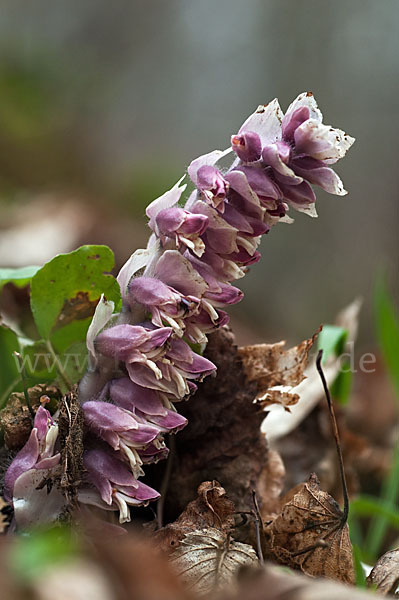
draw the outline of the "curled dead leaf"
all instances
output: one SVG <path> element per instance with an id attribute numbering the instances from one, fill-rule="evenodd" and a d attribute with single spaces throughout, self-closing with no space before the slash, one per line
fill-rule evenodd
<path id="1" fill-rule="evenodd" d="M 246 374 L 249 381 L 255 381 L 257 385 L 257 397 L 263 407 L 273 404 L 281 404 L 288 410 L 290 405 L 296 404 L 299 398 L 298 394 L 292 394 L 289 388 L 296 386 L 305 378 L 304 371 L 307 364 L 309 352 L 313 345 L 320 329 L 313 336 L 294 347 L 286 350 L 284 340 L 275 344 L 260 344 L 241 347 L 238 351 L 243 363 Z"/>
<path id="2" fill-rule="evenodd" d="M 399 548 L 389 551 L 380 557 L 367 579 L 369 584 L 374 584 L 377 586 L 377 590 L 383 595 L 394 594 L 399 584 Z"/>
<path id="3" fill-rule="evenodd" d="M 300 570 L 309 575 L 337 579 L 346 583 L 354 583 L 354 574 L 353 559 L 348 527 L 343 514 L 335 500 L 328 494 L 320 489 L 320 485 L 316 475 L 312 474 L 307 482 L 299 485 L 291 491 L 282 507 L 281 512 L 266 529 L 266 533 L 270 536 L 270 555 L 280 563 Z"/>
<path id="4" fill-rule="evenodd" d="M 212 528 L 199 530 L 186 534 L 179 546 L 171 556 L 171 563 L 176 573 L 187 587 L 199 595 L 204 596 L 216 590 L 232 588 L 236 585 L 236 574 L 241 567 L 257 564 L 258 558 L 253 548 L 249 545 L 231 540 L 230 536 L 227 532 Z"/>
<path id="5" fill-rule="evenodd" d="M 161 549 L 168 550 L 176 548 L 185 535 L 198 529 L 215 528 L 223 532 L 228 532 L 234 525 L 234 505 L 227 497 L 224 488 L 216 481 L 200 483 L 197 491 L 198 497 L 187 505 L 183 512 L 176 521 L 159 530 L 156 534 L 155 538 Z"/>
<path id="6" fill-rule="evenodd" d="M 304 373 L 305 377 L 290 393 L 298 394 L 301 401 L 293 405 L 290 411 L 281 410 L 280 406 L 276 405 L 273 410 L 268 413 L 262 424 L 262 431 L 266 436 L 269 443 L 273 443 L 285 436 L 297 428 L 317 405 L 322 397 L 323 393 L 320 385 L 320 381 L 314 363 L 309 364 Z M 362 302 L 357 299 L 339 313 L 335 320 L 335 324 L 347 330 L 348 334 L 346 344 L 345 351 L 349 351 L 350 345 L 354 343 L 357 334 L 359 314 Z M 340 357 L 331 356 L 324 367 L 324 372 L 328 383 L 330 386 L 339 373 L 341 364 Z"/>
<path id="7" fill-rule="evenodd" d="M 264 408 L 273 404 L 278 404 L 282 406 L 287 412 L 290 412 L 290 406 L 295 405 L 298 401 L 300 397 L 297 393 L 293 393 L 279 389 L 270 389 L 260 400 L 260 405 Z"/>

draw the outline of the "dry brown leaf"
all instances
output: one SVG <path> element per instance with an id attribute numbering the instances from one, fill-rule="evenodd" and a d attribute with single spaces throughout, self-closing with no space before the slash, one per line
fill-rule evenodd
<path id="1" fill-rule="evenodd" d="M 298 394 L 293 394 L 288 390 L 278 389 L 278 386 L 286 386 L 293 387 L 299 384 L 304 378 L 304 372 L 308 359 L 308 355 L 320 330 L 320 329 L 309 339 L 305 340 L 300 344 L 288 350 L 285 349 L 285 340 L 275 344 L 260 344 L 241 347 L 238 351 L 243 363 L 246 374 L 249 381 L 255 381 L 257 385 L 257 396 L 260 400 L 263 407 L 276 403 L 283 405 L 286 409 L 297 402 L 299 398 Z"/>
<path id="2" fill-rule="evenodd" d="M 367 579 L 369 584 L 374 584 L 377 586 L 377 590 L 383 595 L 387 595 L 391 593 L 395 593 L 399 583 L 399 549 L 395 549 L 387 552 L 381 556 L 372 570 Z"/>
<path id="3" fill-rule="evenodd" d="M 273 404 L 278 404 L 282 406 L 287 412 L 290 412 L 290 407 L 296 404 L 300 398 L 299 394 L 290 392 L 277 389 L 270 389 L 260 400 L 260 405 L 264 408 Z"/>
<path id="4" fill-rule="evenodd" d="M 240 586 L 236 593 L 219 595 L 216 600 L 377 600 L 383 596 L 333 581 L 325 579 L 312 579 L 298 573 L 267 564 L 264 569 L 252 569 L 245 573 L 245 577 L 240 577 Z"/>
<path id="5" fill-rule="evenodd" d="M 287 435 L 297 428 L 300 423 L 304 422 L 312 410 L 316 407 L 323 395 L 319 377 L 314 361 L 305 369 L 305 379 L 293 389 L 291 393 L 297 393 L 301 400 L 288 411 L 282 411 L 279 406 L 275 406 L 276 410 L 270 411 L 262 424 L 262 429 L 270 444 Z M 358 327 L 358 318 L 361 305 L 361 300 L 356 300 L 338 314 L 335 320 L 335 324 L 346 329 L 348 333 L 345 352 L 349 352 L 355 340 Z M 330 386 L 336 378 L 341 368 L 341 359 L 331 355 L 324 367 L 324 374 Z M 364 403 L 362 397 L 361 412 L 368 414 L 364 409 Z M 375 406 L 374 394 L 370 406 Z"/>
<path id="6" fill-rule="evenodd" d="M 258 496 L 261 501 L 260 511 L 262 519 L 267 520 L 275 517 L 279 511 L 281 502 L 280 497 L 285 484 L 286 472 L 284 464 L 278 452 L 274 450 L 268 449 L 267 462 L 265 468 L 260 477 L 258 483 Z"/>
<path id="7" fill-rule="evenodd" d="M 214 528 L 208 528 L 195 531 L 185 535 L 179 546 L 171 556 L 171 563 L 177 574 L 188 588 L 199 595 L 204 596 L 214 591 L 233 587 L 236 581 L 235 576 L 240 567 L 254 565 L 258 563 L 257 555 L 251 546 L 238 542 L 232 541 L 228 533 Z"/>
<path id="8" fill-rule="evenodd" d="M 176 521 L 159 530 L 154 537 L 162 550 L 168 550 L 176 548 L 179 542 L 187 534 L 196 530 L 210 528 L 216 528 L 223 532 L 228 532 L 234 525 L 234 504 L 226 497 L 226 493 L 223 487 L 216 481 L 210 482 L 203 482 L 199 487 L 197 491 L 198 495 L 197 499 L 189 503 L 184 511 Z"/>
<path id="9" fill-rule="evenodd" d="M 281 512 L 265 530 L 270 536 L 270 553 L 278 562 L 300 570 L 309 575 L 337 579 L 346 583 L 354 583 L 354 572 L 352 550 L 347 523 L 343 521 L 343 514 L 335 500 L 328 494 L 320 489 L 320 485 L 316 475 L 312 474 L 307 482 L 300 485 L 292 490 L 282 508 Z"/>

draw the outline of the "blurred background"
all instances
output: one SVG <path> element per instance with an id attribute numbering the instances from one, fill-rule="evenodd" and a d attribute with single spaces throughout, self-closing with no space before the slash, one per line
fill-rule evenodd
<path id="1" fill-rule="evenodd" d="M 214 149 L 228 147 L 230 137 L 257 105 L 278 97 L 284 111 L 300 91 L 313 90 L 328 124 L 342 128 L 358 140 L 338 169 L 349 195 L 337 198 L 318 190 L 318 221 L 297 214 L 293 225 L 278 225 L 262 242 L 263 259 L 239 284 L 246 293 L 245 301 L 232 312 L 240 342 L 275 341 L 284 337 L 293 343 L 312 334 L 321 322 L 332 322 L 337 311 L 360 295 L 365 299 L 360 325 L 360 348 L 369 349 L 373 341 L 372 298 L 377 273 L 386 271 L 391 291 L 398 297 L 399 220 L 397 151 L 399 72 L 399 5 L 397 0 L 334 0 L 250 0 L 242 3 L 237 0 L 114 0 L 35 0 L 2 0 L 0 14 L 0 267 L 43 263 L 57 253 L 69 251 L 84 243 L 106 243 L 114 249 L 118 266 L 148 239 L 144 206 L 173 185 L 194 157 Z"/>

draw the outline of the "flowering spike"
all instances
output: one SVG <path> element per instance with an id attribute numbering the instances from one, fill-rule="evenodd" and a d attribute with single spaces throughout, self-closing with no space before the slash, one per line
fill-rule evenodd
<path id="1" fill-rule="evenodd" d="M 78 492 L 79 501 L 119 512 L 121 523 L 130 520 L 129 506 L 142 505 L 160 495 L 137 479 L 143 473 L 142 466 L 168 456 L 163 434 L 179 431 L 187 422 L 172 405 L 196 391 L 198 382 L 216 370 L 215 365 L 190 347 L 190 343 L 205 344 L 209 334 L 228 322 L 228 316 L 222 309 L 241 300 L 242 292 L 232 283 L 245 275 L 250 265 L 258 261 L 260 237 L 279 221 L 292 221 L 287 213 L 292 208 L 316 217 L 314 184 L 335 195 L 346 194 L 342 182 L 331 166 L 344 156 L 354 140 L 339 129 L 326 126 L 312 94 L 301 93 L 283 114 L 277 99 L 257 109 L 231 138 L 231 148 L 206 154 L 192 161 L 187 172 L 195 188 L 184 205 L 181 198 L 186 186 L 181 180 L 167 192 L 150 204 L 146 211 L 152 233 L 146 250 L 136 251 L 122 268 L 117 279 L 121 288 L 122 310 L 115 316 L 112 304 L 101 298 L 87 337 L 90 367 L 79 388 L 87 430 L 87 446 L 84 454 L 85 478 Z M 46 409 L 39 409 L 29 440 L 10 465 L 5 478 L 5 491 L 9 500 L 18 489 L 17 507 L 23 506 L 21 522 L 32 522 L 32 514 L 25 508 L 41 504 L 34 487 L 36 471 L 51 473 L 61 460 L 54 450 L 58 429 Z M 220 163 L 233 150 L 231 167 L 223 168 Z M 59 508 L 57 496 L 53 493 L 55 515 Z"/>

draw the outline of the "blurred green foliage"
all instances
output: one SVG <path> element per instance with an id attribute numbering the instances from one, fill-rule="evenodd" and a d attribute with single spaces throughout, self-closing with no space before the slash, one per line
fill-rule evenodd
<path id="1" fill-rule="evenodd" d="M 388 550 L 385 545 L 388 528 L 399 529 L 399 446 L 397 442 L 393 454 L 393 461 L 391 469 L 382 486 L 379 498 L 361 495 L 351 503 L 350 512 L 350 528 L 352 542 L 357 546 L 361 560 L 373 565 L 382 552 Z M 399 332 L 398 309 L 389 291 L 385 278 L 379 276 L 375 288 L 375 318 L 377 338 L 386 369 L 389 375 L 396 393 L 397 400 L 399 400 Z M 363 517 L 368 517 L 365 535 L 360 524 Z"/>
<path id="2" fill-rule="evenodd" d="M 81 545 L 77 533 L 66 527 L 59 526 L 48 529 L 42 529 L 34 530 L 28 535 L 21 536 L 15 539 L 8 558 L 9 563 L 9 567 L 16 580 L 21 583 L 27 583 L 33 579 L 43 577 L 46 571 L 51 567 L 58 564 L 64 564 L 79 557 L 81 550 Z"/>
<path id="3" fill-rule="evenodd" d="M 348 335 L 347 329 L 335 325 L 325 324 L 318 337 L 318 349 L 323 351 L 322 364 L 325 364 L 331 356 L 339 357 L 344 353 L 345 345 Z M 349 399 L 352 386 L 353 376 L 348 362 L 346 361 L 340 364 L 340 370 L 334 382 L 330 387 L 332 398 L 342 405 L 346 404 Z"/>
<path id="4" fill-rule="evenodd" d="M 8 268 L 0 268 L 0 290 L 6 284 L 11 282 L 18 287 L 24 287 L 31 283 L 30 282 L 32 278 L 40 268 L 39 266 L 25 266 L 27 267 L 15 268 L 16 269 Z"/>

